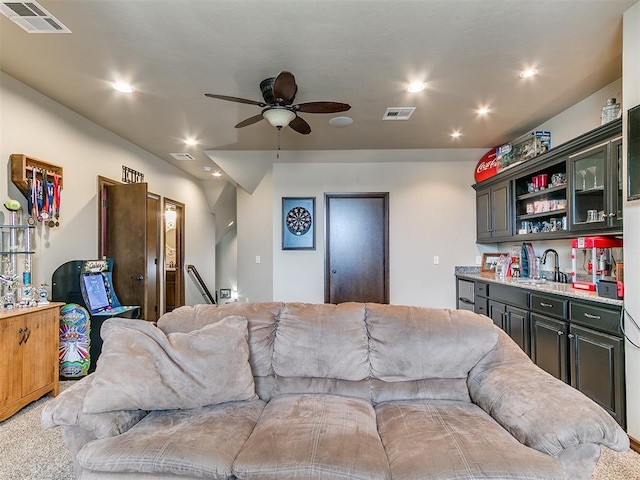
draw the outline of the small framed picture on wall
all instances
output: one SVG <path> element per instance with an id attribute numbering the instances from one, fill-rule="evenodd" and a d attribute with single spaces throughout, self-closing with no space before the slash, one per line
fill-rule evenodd
<path id="1" fill-rule="evenodd" d="M 282 250 L 315 250 L 315 197 L 282 197 Z"/>

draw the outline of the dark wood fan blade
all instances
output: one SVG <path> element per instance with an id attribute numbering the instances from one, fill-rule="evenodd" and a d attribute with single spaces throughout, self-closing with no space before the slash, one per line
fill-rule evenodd
<path id="1" fill-rule="evenodd" d="M 299 104 L 294 107 L 298 111 L 306 113 L 333 113 L 342 112 L 350 110 L 351 106 L 349 104 L 336 102 L 322 101 L 317 102 L 311 102 Z"/>
<path id="2" fill-rule="evenodd" d="M 311 130 L 310 126 L 305 120 L 298 116 L 289 123 L 289 126 L 295 131 L 301 134 L 305 135 L 310 134 Z"/>
<path id="3" fill-rule="evenodd" d="M 280 72 L 274 82 L 273 91 L 275 102 L 286 105 L 290 105 L 293 101 L 297 92 L 297 86 L 295 82 L 295 78 L 293 74 L 289 72 Z"/>
<path id="4" fill-rule="evenodd" d="M 239 103 L 254 105 L 261 107 L 265 107 L 266 105 L 265 103 L 243 98 L 229 96 L 213 94 L 205 93 L 205 96 L 212 98 L 219 99 Z"/>
<path id="5" fill-rule="evenodd" d="M 256 115 L 245 120 L 235 125 L 235 128 L 240 128 L 248 126 L 258 122 L 259 121 L 263 119 L 262 113 L 257 115 Z"/>

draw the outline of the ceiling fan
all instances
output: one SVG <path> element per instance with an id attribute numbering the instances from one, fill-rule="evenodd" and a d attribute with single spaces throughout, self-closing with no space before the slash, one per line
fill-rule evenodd
<path id="1" fill-rule="evenodd" d="M 280 130 L 287 125 L 297 132 L 304 135 L 309 134 L 311 129 L 308 123 L 298 115 L 298 112 L 305 113 L 334 113 L 347 111 L 351 108 L 350 104 L 327 101 L 322 101 L 293 104 L 298 89 L 293 73 L 282 71 L 276 77 L 268 78 L 260 82 L 260 89 L 265 102 L 261 102 L 237 97 L 205 93 L 205 96 L 234 102 L 255 105 L 263 108 L 262 112 L 237 124 L 234 128 L 242 128 L 265 119 L 273 126 Z"/>

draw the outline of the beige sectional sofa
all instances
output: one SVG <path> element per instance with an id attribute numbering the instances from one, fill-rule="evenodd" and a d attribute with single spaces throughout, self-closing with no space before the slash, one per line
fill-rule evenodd
<path id="1" fill-rule="evenodd" d="M 202 305 L 180 308 L 161 317 L 156 326 L 144 321 L 113 319 L 103 325 L 104 348 L 95 373 L 76 383 L 46 405 L 42 420 L 45 427 L 60 425 L 81 479 L 164 479 L 168 478 L 259 479 L 588 479 L 599 457 L 601 444 L 620 452 L 629 448 L 628 436 L 604 410 L 576 390 L 540 370 L 489 318 L 465 311 L 371 304 L 233 303 L 220 306 Z"/>

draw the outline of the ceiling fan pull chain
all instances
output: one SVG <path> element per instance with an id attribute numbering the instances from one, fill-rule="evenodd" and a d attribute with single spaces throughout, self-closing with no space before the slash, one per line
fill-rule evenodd
<path id="1" fill-rule="evenodd" d="M 277 128 L 277 134 L 276 147 L 277 159 L 279 159 L 280 143 L 280 134 L 281 128 Z"/>

